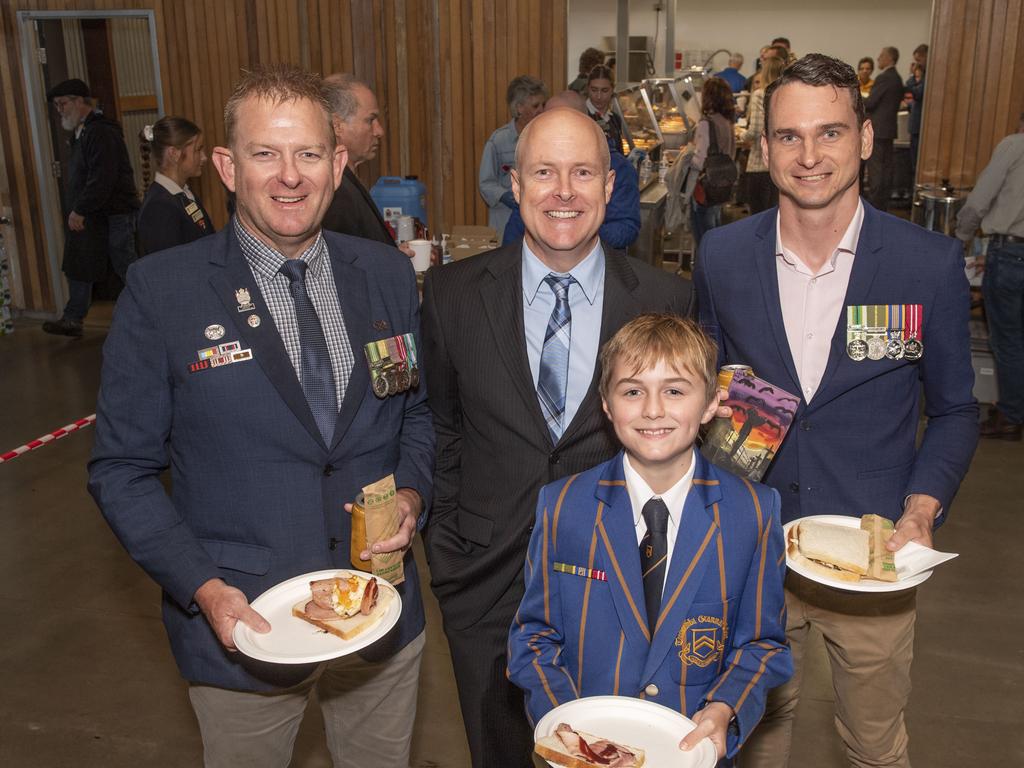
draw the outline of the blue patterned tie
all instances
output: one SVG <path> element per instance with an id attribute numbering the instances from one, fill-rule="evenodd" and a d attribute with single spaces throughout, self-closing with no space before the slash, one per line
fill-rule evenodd
<path id="1" fill-rule="evenodd" d="M 561 276 L 550 273 L 543 279 L 555 295 L 555 306 L 548 323 L 541 355 L 538 380 L 538 397 L 553 443 L 557 443 L 564 430 L 563 422 L 568 376 L 571 329 L 571 312 L 568 299 L 569 287 L 577 281 L 570 275 Z"/>
<path id="2" fill-rule="evenodd" d="M 305 278 L 308 265 L 300 259 L 288 259 L 279 270 L 290 280 L 290 292 L 293 299 L 298 328 L 301 353 L 301 385 L 317 425 L 327 445 L 331 445 L 335 423 L 338 417 L 336 386 L 327 342 L 318 316 L 306 289 Z"/>

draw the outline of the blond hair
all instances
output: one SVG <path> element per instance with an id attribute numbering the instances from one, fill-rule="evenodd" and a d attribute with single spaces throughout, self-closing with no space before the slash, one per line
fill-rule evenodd
<path id="1" fill-rule="evenodd" d="M 679 372 L 687 369 L 702 380 L 705 387 L 706 403 L 710 403 L 717 392 L 717 349 L 714 341 L 692 320 L 675 315 L 650 313 L 638 316 L 622 327 L 602 348 L 600 354 L 601 375 L 598 390 L 606 400 L 614 384 L 612 378 L 616 364 L 623 364 L 630 370 L 632 375 L 664 362 Z"/>
<path id="2" fill-rule="evenodd" d="M 224 114 L 227 146 L 232 147 L 235 137 L 238 107 L 248 98 L 265 99 L 275 104 L 308 100 L 320 108 L 323 113 L 326 132 L 329 138 L 328 147 L 332 152 L 337 145 L 332 120 L 332 109 L 320 76 L 289 64 L 260 65 L 252 70 L 243 70 L 242 76 L 226 102 Z"/>

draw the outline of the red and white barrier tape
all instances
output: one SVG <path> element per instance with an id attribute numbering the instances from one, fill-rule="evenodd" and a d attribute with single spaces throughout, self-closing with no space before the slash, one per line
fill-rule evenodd
<path id="1" fill-rule="evenodd" d="M 96 422 L 96 414 L 92 414 L 72 423 L 6 453 L 0 454 L 0 463 L 4 463 L 35 449 L 66 436 L 71 433 Z"/>

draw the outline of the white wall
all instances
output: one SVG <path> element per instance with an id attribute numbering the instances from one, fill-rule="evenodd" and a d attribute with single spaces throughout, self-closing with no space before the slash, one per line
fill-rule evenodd
<path id="1" fill-rule="evenodd" d="M 912 51 L 917 45 L 930 41 L 932 0 L 841 0 L 831 5 L 814 0 L 676 0 L 676 51 L 713 51 L 719 48 L 741 52 L 746 60 L 742 72 L 749 75 L 761 47 L 777 36 L 788 36 L 797 56 L 817 51 L 840 58 L 854 65 L 863 55 L 876 58 L 882 46 L 893 45 L 900 49 L 899 73 L 906 79 Z M 603 38 L 616 35 L 617 0 L 569 0 L 568 80 L 576 78 L 580 53 L 589 46 L 603 48 Z M 655 37 L 657 25 L 664 27 L 664 11 L 656 24 L 655 0 L 630 0 L 630 34 Z M 658 43 L 654 64 L 660 75 L 663 64 L 664 28 L 657 30 Z M 714 61 L 715 70 L 727 67 L 727 56 L 720 54 Z"/>

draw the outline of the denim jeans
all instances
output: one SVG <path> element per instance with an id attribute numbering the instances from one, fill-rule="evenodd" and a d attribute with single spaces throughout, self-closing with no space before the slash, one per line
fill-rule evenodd
<path id="1" fill-rule="evenodd" d="M 983 292 L 991 346 L 995 362 L 998 391 L 997 407 L 1008 420 L 1017 424 L 1024 423 L 1024 243 L 1005 243 L 987 255 L 983 283 Z"/>
<path id="2" fill-rule="evenodd" d="M 699 204 L 691 198 L 691 215 L 692 233 L 694 244 L 694 249 L 696 249 L 705 233 L 721 224 L 721 205 L 705 206 Z"/>
<path id="3" fill-rule="evenodd" d="M 68 279 L 69 298 L 63 313 L 63 319 L 80 324 L 87 314 L 91 304 L 93 283 Z"/>

